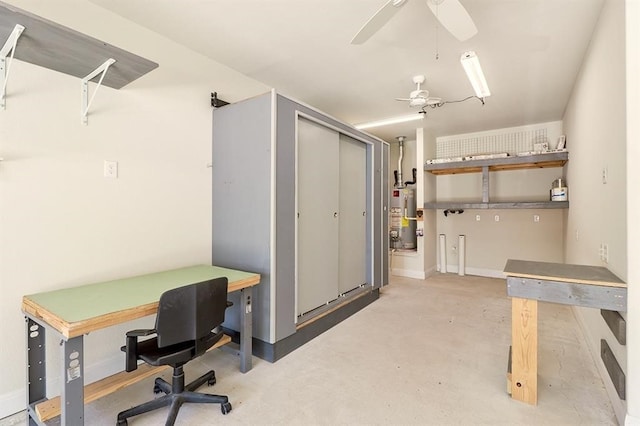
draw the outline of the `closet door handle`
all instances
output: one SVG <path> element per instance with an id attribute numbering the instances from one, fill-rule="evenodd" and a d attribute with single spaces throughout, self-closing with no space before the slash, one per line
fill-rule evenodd
<path id="1" fill-rule="evenodd" d="M 336 212 L 334 212 L 333 217 L 336 218 L 338 217 L 338 213 Z"/>

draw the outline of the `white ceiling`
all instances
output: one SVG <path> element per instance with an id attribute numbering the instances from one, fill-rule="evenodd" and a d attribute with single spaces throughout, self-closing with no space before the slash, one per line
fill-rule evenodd
<path id="1" fill-rule="evenodd" d="M 478 28 L 478 35 L 462 43 L 440 27 L 424 0 L 411 0 L 377 33 L 362 46 L 351 45 L 350 40 L 364 23 L 384 4 L 385 0 L 90 0 L 95 3 L 266 84 L 291 97 L 315 107 L 345 122 L 357 123 L 418 112 L 394 98 L 405 97 L 415 88 L 411 77 L 417 74 L 427 75 L 426 87 L 432 95 L 448 100 L 458 100 L 474 94 L 459 61 L 460 54 L 473 49 L 479 57 L 492 94 L 484 106 L 476 99 L 429 110 L 424 121 L 367 130 L 390 142 L 398 135 L 415 136 L 415 126 L 422 126 L 436 136 L 455 134 L 558 120 L 562 119 L 567 102 L 601 9 L 602 0 L 461 0 Z M 212 87 L 224 100 L 225 88 L 222 81 L 220 87 Z M 230 93 L 226 100 L 236 101 Z"/>

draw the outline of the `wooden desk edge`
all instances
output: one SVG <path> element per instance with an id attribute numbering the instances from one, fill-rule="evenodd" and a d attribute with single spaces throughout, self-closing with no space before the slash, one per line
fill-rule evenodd
<path id="1" fill-rule="evenodd" d="M 32 317 L 44 322 L 52 327 L 61 334 L 64 338 L 68 339 L 82 335 L 94 331 L 153 314 L 157 311 L 158 301 L 120 311 L 110 313 L 84 320 L 71 323 L 64 321 L 26 296 L 23 296 L 22 311 Z M 228 289 L 229 293 L 242 290 L 257 285 L 261 278 L 259 274 L 254 274 L 244 279 L 235 281 L 229 284 Z"/>

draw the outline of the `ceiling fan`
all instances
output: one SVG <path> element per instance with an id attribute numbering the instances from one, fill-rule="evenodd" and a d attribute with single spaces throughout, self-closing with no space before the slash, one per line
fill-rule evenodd
<path id="1" fill-rule="evenodd" d="M 410 107 L 423 107 L 430 106 L 432 107 L 441 106 L 442 102 L 442 99 L 437 97 L 429 97 L 429 91 L 425 89 L 421 89 L 421 85 L 425 82 L 425 75 L 417 75 L 413 77 L 413 81 L 416 85 L 416 90 L 410 92 L 409 98 L 396 98 L 396 100 L 401 101 L 408 101 Z"/>
<path id="2" fill-rule="evenodd" d="M 472 37 L 477 33 L 477 29 L 472 19 L 464 7 L 459 0 L 426 0 L 429 7 L 441 25 L 460 41 L 464 41 Z M 365 42 L 386 24 L 405 3 L 406 5 L 407 0 L 389 0 L 367 21 L 353 38 L 350 44 L 361 44 Z"/>

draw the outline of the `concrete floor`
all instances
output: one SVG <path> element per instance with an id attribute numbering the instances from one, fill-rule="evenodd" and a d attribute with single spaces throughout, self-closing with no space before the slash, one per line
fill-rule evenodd
<path id="1" fill-rule="evenodd" d="M 512 400 L 506 393 L 506 372 L 510 332 L 510 300 L 506 295 L 505 280 L 447 274 L 438 274 L 426 280 L 392 277 L 392 284 L 383 289 L 380 299 L 274 364 L 255 358 L 253 370 L 246 374 L 240 373 L 234 355 L 219 351 L 209 353 L 184 367 L 189 381 L 210 368 L 216 370 L 218 382 L 213 388 L 202 387 L 200 391 L 229 395 L 234 411 L 223 417 L 218 406 L 184 405 L 178 417 L 177 425 L 235 424 L 258 425 L 308 424 L 321 425 L 352 424 L 408 425 L 617 425 L 613 410 L 571 308 L 547 303 L 539 304 L 539 404 L 531 406 Z M 85 412 L 87 425 L 113 425 L 119 411 L 153 398 L 152 378 L 87 405 Z M 130 419 L 129 424 L 142 426 L 164 424 L 167 409 Z M 0 425 L 24 424 L 24 413 L 0 421 Z"/>

